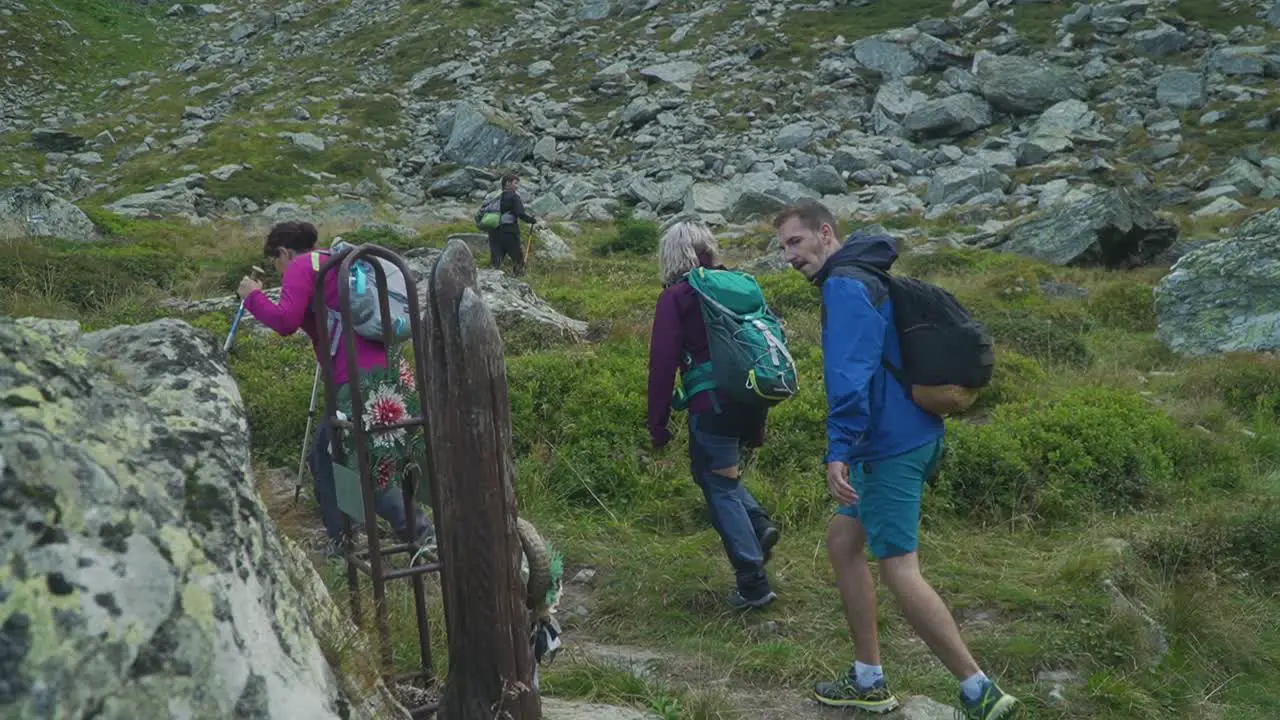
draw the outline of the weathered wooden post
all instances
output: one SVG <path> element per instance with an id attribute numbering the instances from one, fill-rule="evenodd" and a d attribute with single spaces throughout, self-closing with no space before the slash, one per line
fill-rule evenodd
<path id="1" fill-rule="evenodd" d="M 441 578 L 447 625 L 449 665 L 439 713 L 440 720 L 541 720 L 541 702 L 532 684 L 534 667 L 525 589 L 520 574 L 521 545 L 518 537 L 507 379 L 502 344 L 496 323 L 479 294 L 475 261 L 464 241 L 452 240 L 437 259 L 428 276 L 428 297 L 422 320 L 427 344 L 430 459 L 439 506 L 438 551 L 443 567 Z"/>

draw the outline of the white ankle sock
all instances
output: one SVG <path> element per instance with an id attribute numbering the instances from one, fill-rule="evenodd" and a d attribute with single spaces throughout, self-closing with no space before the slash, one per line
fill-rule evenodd
<path id="1" fill-rule="evenodd" d="M 980 671 L 961 682 L 961 691 L 965 699 L 971 701 L 977 700 L 981 693 L 984 684 L 988 679 L 984 672 Z"/>
<path id="2" fill-rule="evenodd" d="M 858 686 L 865 688 L 870 687 L 885 676 L 881 665 L 869 665 L 855 660 L 854 671 L 855 669 L 855 679 Z"/>

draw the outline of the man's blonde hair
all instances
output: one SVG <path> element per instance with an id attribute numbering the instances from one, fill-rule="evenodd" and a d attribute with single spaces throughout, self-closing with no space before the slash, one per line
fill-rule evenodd
<path id="1" fill-rule="evenodd" d="M 707 225 L 699 220 L 692 219 L 680 221 L 670 227 L 659 241 L 659 261 L 661 278 L 664 285 L 669 285 L 678 281 L 687 272 L 701 265 L 700 256 L 711 265 L 718 264 L 719 249 L 714 237 Z"/>

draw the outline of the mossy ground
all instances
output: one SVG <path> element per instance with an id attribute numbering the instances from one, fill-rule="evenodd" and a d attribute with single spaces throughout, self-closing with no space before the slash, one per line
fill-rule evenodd
<path id="1" fill-rule="evenodd" d="M 1274 559 L 1280 552 L 1280 486 L 1274 468 L 1280 456 L 1280 392 L 1274 360 L 1249 354 L 1190 361 L 1169 354 L 1152 339 L 1151 289 L 1161 268 L 1124 273 L 1054 267 L 981 250 L 904 255 L 898 270 L 929 279 L 957 293 L 997 334 L 1000 360 L 995 382 L 969 417 L 949 420 L 950 454 L 927 496 L 921 534 L 924 571 L 952 607 L 981 663 L 1042 718 L 1267 718 L 1280 711 L 1272 689 L 1280 682 L 1280 608 Z M 781 600 L 764 613 L 742 616 L 721 603 L 733 579 L 686 466 L 682 416 L 672 420 L 677 439 L 663 452 L 648 446 L 643 410 L 648 328 L 658 289 L 644 224 L 587 225 L 580 236 L 565 231 L 579 258 L 567 263 L 532 260 L 528 282 L 562 312 L 608 326 L 607 338 L 593 345 L 549 350 L 514 350 L 508 359 L 519 507 L 565 555 L 570 578 L 582 566 L 596 569 L 589 615 L 566 622 L 566 638 L 646 647 L 698 659 L 704 675 L 799 699 L 813 680 L 842 672 L 852 650 L 822 543 L 831 507 L 820 472 L 824 415 L 816 292 L 794 272 L 759 277 L 772 304 L 784 317 L 803 380 L 801 395 L 772 412 L 769 442 L 746 459 L 746 481 L 784 529 L 771 569 Z M 91 251 L 93 272 L 56 242 L 11 247 L 4 312 L 79 317 L 90 326 L 143 320 L 166 312 L 160 298 L 227 292 L 246 265 L 259 261 L 260 239 L 211 229 L 184 240 L 179 252 L 165 243 L 172 226 L 100 219 L 118 239 Z M 242 334 L 230 359 L 250 417 L 256 461 L 293 474 L 305 422 L 313 359 L 305 339 Z M 597 664 L 565 661 L 543 670 L 546 693 L 637 703 L 674 718 L 737 718 L 732 694 L 692 681 L 641 680 Z M 881 623 L 887 668 L 898 690 L 953 701 L 954 683 L 914 636 L 882 589 Z M 1168 633 L 1170 652 L 1157 667 L 1139 623 L 1112 605 L 1104 579 L 1143 604 Z M 396 662 L 409 670 L 417 660 L 409 587 L 396 585 L 390 594 Z M 300 507 L 272 506 L 285 532 L 314 535 L 318 519 L 307 493 Z M 1068 688 L 1066 706 L 1052 706 L 1038 671 L 1075 670 L 1086 682 Z M 364 236 L 401 249 L 442 243 L 451 226 L 409 240 Z M 445 673 L 442 610 L 431 606 L 438 669 Z M 321 569 L 345 609 L 345 579 L 339 567 Z M 212 314 L 190 320 L 222 335 L 231 318 Z M 764 229 L 732 243 L 736 253 L 768 236 Z M 1042 289 L 1063 285 L 1088 292 L 1058 295 Z"/>

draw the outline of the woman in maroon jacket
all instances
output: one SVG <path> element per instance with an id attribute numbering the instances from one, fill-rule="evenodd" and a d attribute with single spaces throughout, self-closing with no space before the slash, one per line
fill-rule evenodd
<path id="1" fill-rule="evenodd" d="M 740 445 L 759 447 L 764 441 L 767 412 L 735 405 L 721 390 L 708 390 L 687 398 L 690 462 L 693 479 L 703 491 L 713 526 L 717 529 L 738 582 L 726 601 L 737 609 L 765 607 L 776 598 L 763 567 L 781 533 L 740 480 L 739 472 Z M 682 221 L 671 227 L 660 240 L 659 261 L 664 290 L 657 303 L 650 345 L 648 388 L 648 422 L 652 443 L 660 449 L 672 439 L 667 424 L 671 413 L 676 370 L 687 373 L 693 363 L 709 361 L 708 344 L 698 296 L 683 276 L 695 267 L 720 268 L 717 245 L 709 229 L 699 221 Z"/>

